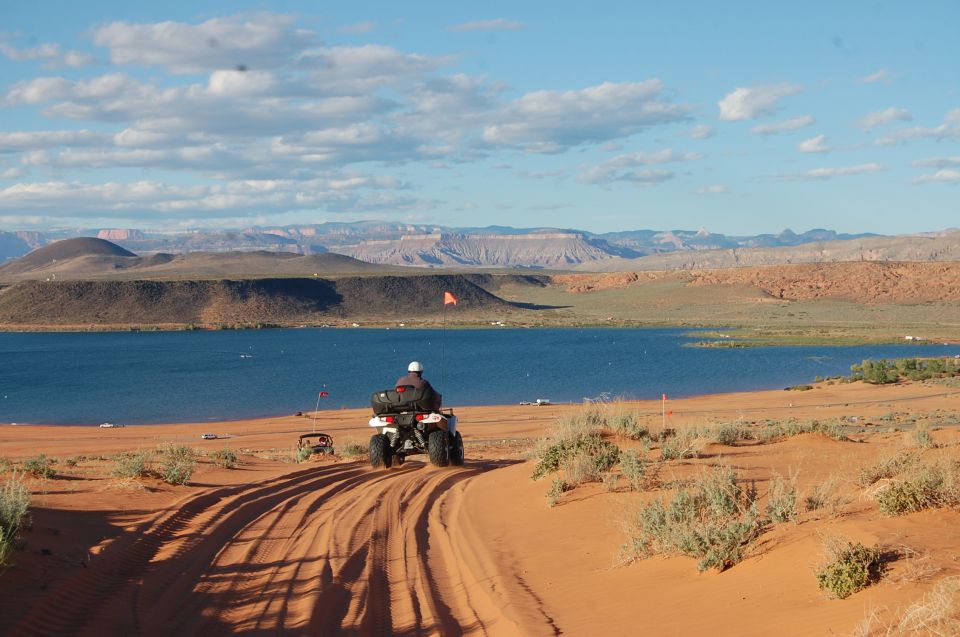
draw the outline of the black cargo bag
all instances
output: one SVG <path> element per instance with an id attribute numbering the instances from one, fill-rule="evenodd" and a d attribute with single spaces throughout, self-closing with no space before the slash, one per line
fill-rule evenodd
<path id="1" fill-rule="evenodd" d="M 430 387 L 417 388 L 407 385 L 395 389 L 383 390 L 373 393 L 371 400 L 371 405 L 375 415 L 393 414 L 412 411 L 432 411 L 436 403 L 436 392 Z"/>

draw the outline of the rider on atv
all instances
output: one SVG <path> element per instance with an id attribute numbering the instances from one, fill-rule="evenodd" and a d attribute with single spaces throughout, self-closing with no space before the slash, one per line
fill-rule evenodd
<path id="1" fill-rule="evenodd" d="M 395 384 L 395 387 L 412 386 L 416 389 L 426 388 L 426 395 L 433 395 L 433 404 L 430 408 L 434 411 L 441 409 L 442 397 L 432 386 L 429 381 L 423 378 L 423 365 L 417 361 L 412 361 L 408 366 L 408 374 L 398 379 Z"/>

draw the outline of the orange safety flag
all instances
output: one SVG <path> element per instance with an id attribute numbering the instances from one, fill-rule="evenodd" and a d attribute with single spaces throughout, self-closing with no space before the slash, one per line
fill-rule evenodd
<path id="1" fill-rule="evenodd" d="M 444 305 L 452 304 L 456 305 L 458 301 L 456 297 L 449 291 L 444 291 Z"/>

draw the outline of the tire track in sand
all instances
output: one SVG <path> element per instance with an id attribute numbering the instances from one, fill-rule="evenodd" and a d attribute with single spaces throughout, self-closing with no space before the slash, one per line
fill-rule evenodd
<path id="1" fill-rule="evenodd" d="M 513 574 L 497 572 L 475 531 L 463 527 L 463 506 L 472 478 L 502 466 L 499 462 L 468 462 L 464 467 L 437 469 L 414 461 L 391 471 L 374 471 L 357 463 L 316 466 L 267 481 L 200 492 L 109 545 L 92 568 L 64 582 L 15 626 L 12 635 L 212 635 L 245 632 L 299 635 L 537 635 L 557 632 L 541 603 Z"/>

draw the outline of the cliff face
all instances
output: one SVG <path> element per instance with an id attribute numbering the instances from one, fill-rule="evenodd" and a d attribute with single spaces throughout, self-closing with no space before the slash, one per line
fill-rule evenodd
<path id="1" fill-rule="evenodd" d="M 142 240 L 146 238 L 142 231 L 134 229 L 102 229 L 97 233 L 97 238 L 109 241 L 133 241 Z"/>
<path id="2" fill-rule="evenodd" d="M 564 268 L 574 264 L 602 261 L 612 258 L 611 254 L 590 243 L 580 233 L 541 233 L 517 235 L 483 234 L 479 235 L 431 233 L 407 236 L 396 239 L 363 241 L 355 245 L 336 247 L 336 251 L 364 261 L 381 264 L 432 266 L 465 266 Z"/>

